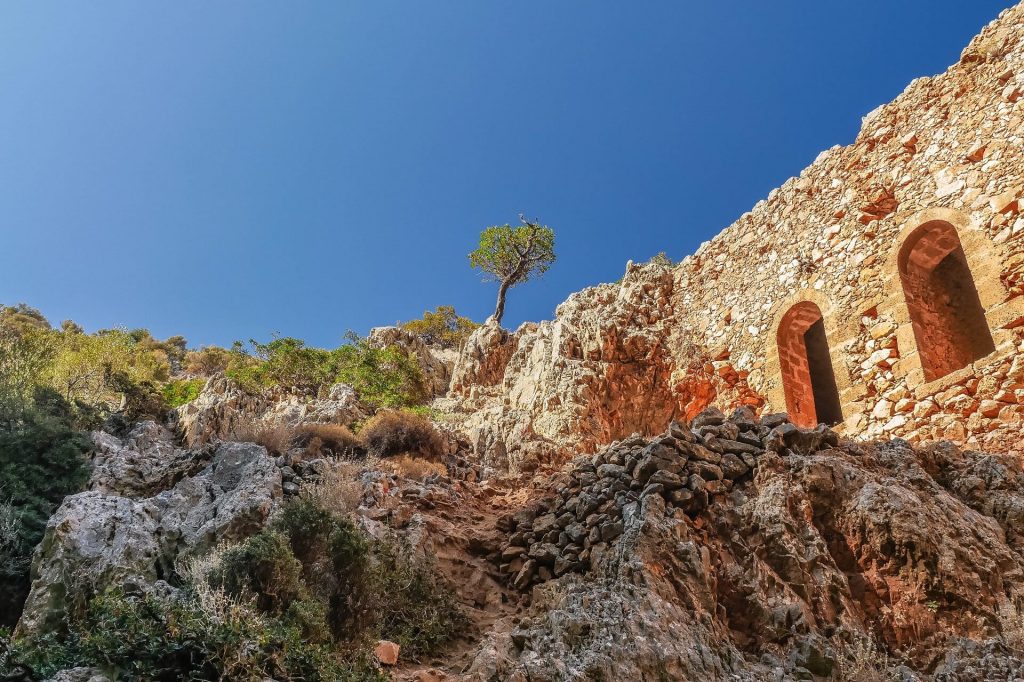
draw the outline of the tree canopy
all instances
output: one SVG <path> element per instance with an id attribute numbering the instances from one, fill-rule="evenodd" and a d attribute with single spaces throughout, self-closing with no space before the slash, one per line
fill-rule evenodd
<path id="1" fill-rule="evenodd" d="M 488 227 L 481 234 L 478 248 L 468 255 L 472 267 L 483 272 L 485 281 L 499 281 L 498 299 L 493 317 L 499 324 L 503 316 L 507 289 L 543 275 L 555 261 L 554 242 L 554 231 L 548 227 L 520 216 L 522 225 L 514 226 L 509 224 Z"/>

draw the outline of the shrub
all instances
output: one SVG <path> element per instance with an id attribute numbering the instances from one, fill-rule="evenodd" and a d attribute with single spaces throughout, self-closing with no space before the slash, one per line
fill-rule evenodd
<path id="1" fill-rule="evenodd" d="M 421 656 L 437 653 L 442 647 L 466 627 L 468 621 L 458 604 L 450 587 L 443 582 L 429 559 L 425 556 L 413 554 L 394 541 L 382 541 L 375 547 L 375 563 L 370 576 L 370 583 L 377 597 L 375 611 L 378 615 L 377 628 L 381 636 L 401 645 L 403 654 L 415 659 Z"/>
<path id="2" fill-rule="evenodd" d="M 438 306 L 433 312 L 425 311 L 421 319 L 409 321 L 401 324 L 403 328 L 419 336 L 425 343 L 445 348 L 459 348 L 479 325 L 468 318 L 459 316 L 453 306 Z"/>
<path id="3" fill-rule="evenodd" d="M 361 505 L 364 492 L 364 488 L 358 477 L 360 471 L 355 465 L 347 463 L 334 463 L 328 470 L 322 473 L 318 481 L 305 487 L 304 493 L 321 507 L 342 518 L 355 510 Z"/>
<path id="4" fill-rule="evenodd" d="M 172 380 L 165 384 L 162 390 L 164 400 L 168 407 L 175 408 L 197 399 L 205 384 L 205 380 L 201 378 L 196 379 Z"/>
<path id="5" fill-rule="evenodd" d="M 293 553 L 287 536 L 277 530 L 269 529 L 252 536 L 242 544 L 225 551 L 218 567 L 209 577 L 211 584 L 237 599 L 252 595 L 259 611 L 278 615 L 284 613 L 294 602 L 306 596 L 306 590 L 301 578 L 302 566 Z"/>
<path id="6" fill-rule="evenodd" d="M 353 386 L 363 402 L 376 407 L 398 407 L 420 404 L 426 399 L 427 393 L 419 365 L 398 346 L 377 347 L 351 332 L 346 335 L 346 343 L 333 351 L 308 347 L 303 341 L 288 337 L 275 339 L 266 345 L 250 339 L 253 354 L 247 353 L 242 342 L 235 342 L 226 374 L 249 390 L 260 390 L 272 387 L 281 387 L 310 394 L 319 394 L 335 383 L 343 382 Z"/>
<path id="7" fill-rule="evenodd" d="M 295 438 L 295 429 L 286 424 L 249 421 L 236 425 L 232 431 L 231 437 L 233 441 L 254 443 L 264 446 L 270 453 L 278 455 L 284 454 L 291 448 Z"/>
<path id="8" fill-rule="evenodd" d="M 312 498 L 301 497 L 285 505 L 272 524 L 274 528 L 287 536 L 292 553 L 304 564 L 313 563 L 318 552 L 322 555 L 329 537 L 335 526 L 335 518 Z"/>
<path id="9" fill-rule="evenodd" d="M 362 426 L 359 434 L 370 453 L 375 456 L 384 457 L 400 454 L 409 454 L 430 460 L 437 460 L 443 455 L 444 449 L 442 438 L 428 418 L 411 412 L 389 410 L 377 413 Z"/>
<path id="10" fill-rule="evenodd" d="M 305 638 L 300 624 L 307 615 L 315 620 L 316 605 L 304 604 L 296 608 L 296 624 L 260 614 L 245 604 L 216 594 L 203 599 L 197 590 L 188 590 L 182 598 L 128 595 L 117 589 L 109 589 L 92 599 L 84 611 L 67 622 L 67 633 L 14 643 L 10 658 L 30 665 L 38 675 L 48 677 L 60 670 L 78 666 L 96 667 L 113 672 L 118 679 L 139 680 L 255 680 L 268 678 L 322 682 L 382 682 L 385 678 L 362 658 L 345 661 L 327 645 Z M 310 609 L 303 615 L 297 615 L 301 609 Z"/>
<path id="11" fill-rule="evenodd" d="M 347 426 L 335 424 L 306 423 L 296 428 L 296 444 L 306 448 L 309 455 L 315 457 L 326 455 L 337 457 L 351 456 L 363 450 L 362 442 L 351 431 Z"/>
<path id="12" fill-rule="evenodd" d="M 92 445 L 84 435 L 72 429 L 59 410 L 68 407 L 58 401 L 57 405 L 49 405 L 52 411 L 48 413 L 35 409 L 25 414 L 25 421 L 16 429 L 0 430 L 0 492 L 5 503 L 6 526 L 14 531 L 15 535 L 4 539 L 4 566 L 0 566 L 0 624 L 12 624 L 17 618 L 29 587 L 28 564 L 32 551 L 42 538 L 47 520 L 66 495 L 80 490 L 88 480 L 89 466 L 85 456 Z"/>
<path id="13" fill-rule="evenodd" d="M 428 392 L 418 363 L 400 348 L 392 345 L 381 348 L 370 345 L 368 341 L 350 332 L 346 337 L 348 342 L 334 351 L 337 364 L 336 381 L 347 383 L 356 391 L 362 401 L 374 407 L 405 407 L 423 403 L 427 398 Z"/>
<path id="14" fill-rule="evenodd" d="M 188 374 L 204 376 L 208 377 L 227 370 L 232 358 L 231 352 L 226 349 L 215 346 L 207 346 L 200 349 L 186 352 L 183 362 L 183 370 Z"/>
<path id="15" fill-rule="evenodd" d="M 440 463 L 406 455 L 405 454 L 387 460 L 384 466 L 389 468 L 397 474 L 413 480 L 422 480 L 432 475 L 446 476 L 448 472 L 445 466 Z"/>

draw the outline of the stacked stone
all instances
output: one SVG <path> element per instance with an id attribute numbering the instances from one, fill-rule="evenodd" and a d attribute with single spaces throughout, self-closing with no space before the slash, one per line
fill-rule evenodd
<path id="1" fill-rule="evenodd" d="M 586 571 L 600 554 L 626 530 L 626 520 L 636 513 L 645 498 L 654 494 L 664 498 L 667 513 L 695 517 L 717 497 L 751 476 L 759 458 L 766 450 L 808 453 L 825 446 L 838 444 L 838 436 L 825 426 L 810 431 L 794 427 L 784 414 L 765 415 L 758 420 L 749 408 L 739 408 L 728 418 L 716 408 L 710 408 L 697 415 L 689 425 L 674 421 L 665 434 L 649 440 L 636 435 L 576 464 L 568 474 L 559 493 L 498 521 L 498 528 L 509 535 L 499 553 L 499 569 L 518 590 L 570 573 Z"/>

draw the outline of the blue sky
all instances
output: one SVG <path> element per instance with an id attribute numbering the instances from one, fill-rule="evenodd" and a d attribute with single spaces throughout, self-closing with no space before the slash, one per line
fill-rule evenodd
<path id="1" fill-rule="evenodd" d="M 643 260 L 662 250 L 679 260 L 832 145 L 852 142 L 864 114 L 899 94 L 911 79 L 944 71 L 975 32 L 1012 2 L 946 0 L 833 2 L 525 1 L 225 2 L 0 3 L 0 302 L 34 304 L 55 322 L 72 317 L 90 330 L 108 326 L 149 327 L 158 338 L 183 333 L 194 346 L 283 333 L 333 347 L 345 332 L 412 318 L 442 303 L 482 321 L 492 310 L 496 286 L 482 284 L 465 260 L 483 226 L 513 221 L 521 211 L 555 228 L 559 260 L 544 279 L 510 291 L 505 323 L 547 318 L 572 291 L 621 277 L 627 259 Z"/>

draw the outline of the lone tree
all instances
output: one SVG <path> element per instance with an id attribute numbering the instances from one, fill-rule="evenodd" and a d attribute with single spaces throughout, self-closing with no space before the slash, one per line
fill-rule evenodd
<path id="1" fill-rule="evenodd" d="M 481 233 L 479 247 L 469 255 L 471 266 L 484 272 L 484 281 L 498 281 L 499 285 L 496 307 L 492 317 L 499 325 L 503 316 L 507 291 L 511 287 L 543 275 L 555 260 L 553 230 L 534 221 L 528 220 L 520 215 L 522 225 L 514 227 L 508 224 L 488 227 Z"/>

